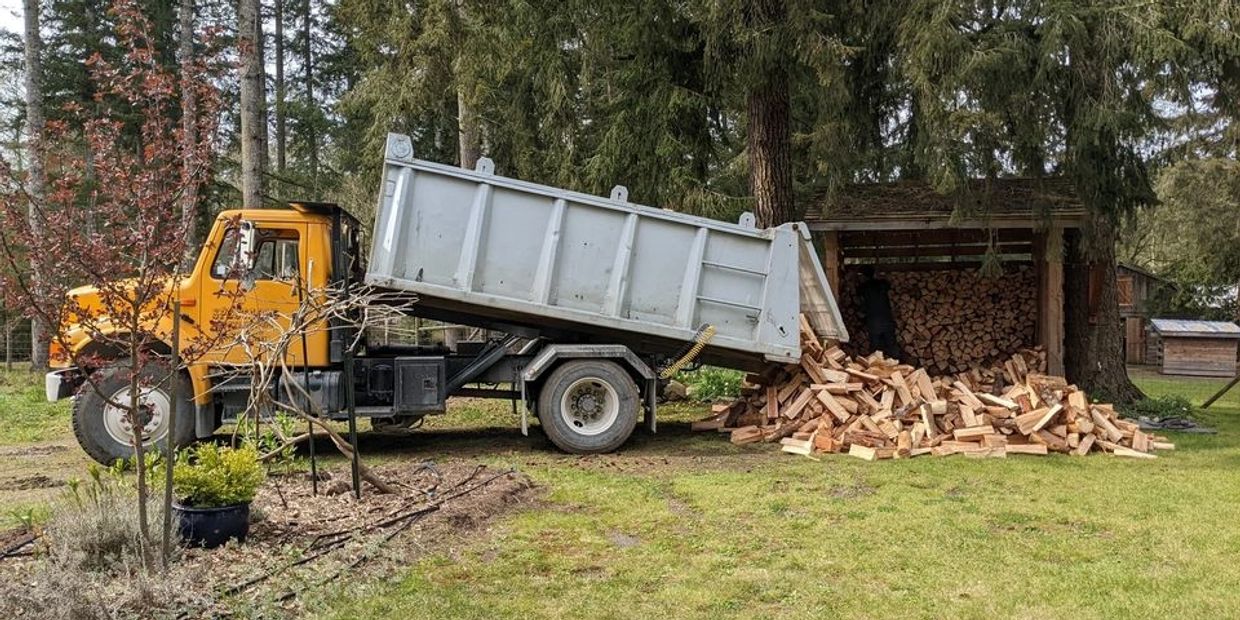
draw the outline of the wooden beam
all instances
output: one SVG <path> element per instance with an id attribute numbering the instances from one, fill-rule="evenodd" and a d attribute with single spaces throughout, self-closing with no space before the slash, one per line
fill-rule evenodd
<path id="1" fill-rule="evenodd" d="M 1014 216 L 997 214 L 985 219 L 965 219 L 953 221 L 948 213 L 943 215 L 879 217 L 860 219 L 809 219 L 805 222 L 810 231 L 903 230 L 948 229 L 952 228 L 975 229 L 1028 228 L 1037 229 L 1047 225 L 1048 219 L 1038 216 L 1018 215 Z M 1084 220 L 1084 211 L 1056 213 L 1049 217 L 1049 221 L 1053 226 L 1064 228 L 1080 228 Z"/>
<path id="2" fill-rule="evenodd" d="M 990 248 L 988 244 L 972 244 L 948 245 L 896 246 L 862 247 L 849 247 L 844 253 L 850 258 L 879 257 L 931 257 L 954 256 L 981 256 L 989 252 Z M 1002 254 L 1030 254 L 1034 247 L 1027 243 L 1001 243 L 996 245 L 997 253 Z"/>
<path id="3" fill-rule="evenodd" d="M 843 248 L 857 246 L 904 246 L 969 244 L 988 243 L 993 239 L 997 243 L 1032 242 L 1035 237 L 1034 230 L 1028 229 L 1011 228 L 991 231 L 978 229 L 901 230 L 880 232 L 866 231 L 838 231 L 840 243 Z"/>
<path id="4" fill-rule="evenodd" d="M 837 296 L 840 294 L 840 280 L 842 264 L 841 246 L 838 231 L 826 231 L 821 234 L 823 253 L 823 258 L 822 262 L 832 293 Z"/>
<path id="5" fill-rule="evenodd" d="M 1063 227 L 1051 227 L 1041 234 L 1039 240 L 1035 244 L 1035 264 L 1039 272 L 1038 315 L 1037 326 L 1038 342 L 1047 349 L 1047 369 L 1049 374 L 1060 376 L 1064 375 L 1064 300 Z"/>

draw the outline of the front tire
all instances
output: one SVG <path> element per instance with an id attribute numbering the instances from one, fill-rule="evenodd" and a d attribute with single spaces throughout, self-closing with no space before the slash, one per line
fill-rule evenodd
<path id="1" fill-rule="evenodd" d="M 74 401 L 72 416 L 74 433 L 80 445 L 91 458 L 104 465 L 131 458 L 134 452 L 133 441 L 135 431 L 125 409 L 116 407 L 107 402 L 128 403 L 130 398 L 130 365 L 118 362 L 98 370 L 94 388 L 89 381 L 84 383 Z M 140 401 L 142 405 L 141 431 L 145 448 L 155 446 L 162 450 L 168 437 L 172 437 L 174 446 L 178 448 L 191 444 L 195 439 L 195 428 L 191 397 L 193 388 L 182 374 L 168 379 L 168 371 L 161 364 L 153 363 L 140 370 Z M 171 398 L 170 381 L 179 381 L 180 405 L 177 409 L 176 429 L 170 428 Z"/>
<path id="2" fill-rule="evenodd" d="M 614 362 L 599 360 L 573 360 L 565 363 L 555 369 L 543 384 L 539 393 L 538 414 L 542 427 L 551 441 L 563 451 L 576 454 L 591 454 L 611 452 L 620 447 L 630 437 L 637 423 L 640 396 L 637 385 L 624 369 Z"/>

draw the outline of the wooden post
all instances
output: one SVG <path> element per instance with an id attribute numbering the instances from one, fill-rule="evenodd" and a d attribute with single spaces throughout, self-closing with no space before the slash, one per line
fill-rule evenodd
<path id="1" fill-rule="evenodd" d="M 13 359 L 12 344 L 12 334 L 14 321 L 5 313 L 3 323 L 5 346 L 5 370 L 11 372 Z"/>
<path id="2" fill-rule="evenodd" d="M 840 293 L 840 282 L 842 259 L 838 231 L 831 230 L 821 233 L 823 257 L 822 263 L 832 294 L 838 297 Z"/>
<path id="3" fill-rule="evenodd" d="M 1034 257 L 1039 276 L 1037 334 L 1039 343 L 1046 347 L 1048 372 L 1053 375 L 1064 375 L 1064 267 L 1063 263 L 1064 247 L 1063 243 L 1064 233 L 1062 226 L 1053 225 L 1043 233 L 1039 234 L 1035 246 Z"/>

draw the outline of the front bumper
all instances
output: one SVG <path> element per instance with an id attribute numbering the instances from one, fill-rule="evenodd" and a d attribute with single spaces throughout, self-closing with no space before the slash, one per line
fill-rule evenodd
<path id="1" fill-rule="evenodd" d="M 48 402 L 55 402 L 73 396 L 76 392 L 81 383 L 81 374 L 77 368 L 71 367 L 64 369 L 48 372 L 45 376 L 45 393 Z"/>

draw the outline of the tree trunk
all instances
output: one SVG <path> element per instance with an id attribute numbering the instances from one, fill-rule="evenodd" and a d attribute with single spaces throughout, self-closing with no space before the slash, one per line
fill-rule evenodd
<path id="1" fill-rule="evenodd" d="M 240 87 L 242 203 L 244 208 L 258 208 L 262 206 L 264 192 L 265 152 L 263 121 L 263 103 L 265 98 L 263 57 L 261 46 L 261 0 L 240 0 L 238 15 L 238 44 L 242 67 Z"/>
<path id="2" fill-rule="evenodd" d="M 458 150 L 460 167 L 473 170 L 481 154 L 481 139 L 478 116 L 470 97 L 471 78 L 464 70 L 465 63 L 459 48 L 454 63 L 454 77 L 456 84 L 458 111 Z M 462 45 L 459 39 L 465 36 L 466 9 L 461 1 L 454 4 L 459 29 L 457 33 L 457 46 Z"/>
<path id="3" fill-rule="evenodd" d="M 776 54 L 774 60 L 766 59 L 762 75 L 745 77 L 755 80 L 749 86 L 747 96 L 747 151 L 749 162 L 749 188 L 754 200 L 754 209 L 758 227 L 769 227 L 796 219 L 796 210 L 793 196 L 790 154 L 791 145 L 789 76 L 780 56 Z M 783 43 L 778 39 L 783 22 L 787 21 L 787 7 L 784 0 L 757 0 L 748 4 L 750 26 L 761 40 L 751 45 L 778 49 Z M 771 50 L 756 52 L 768 56 Z"/>
<path id="4" fill-rule="evenodd" d="M 285 86 L 284 64 L 285 60 L 284 47 L 284 16 L 283 6 L 284 0 L 274 0 L 274 29 L 275 77 L 275 102 L 274 106 L 275 122 L 276 172 L 283 174 L 286 167 L 286 145 Z"/>
<path id="5" fill-rule="evenodd" d="M 778 68 L 769 75 L 764 85 L 753 88 L 747 97 L 748 119 L 747 145 L 749 162 L 749 181 L 758 227 L 769 227 L 796 219 L 792 187 L 790 152 L 790 114 L 789 89 L 786 71 Z"/>
<path id="6" fill-rule="evenodd" d="M 43 72 L 41 60 L 43 44 L 40 31 L 40 0 L 24 0 L 25 43 L 24 41 L 26 125 L 28 160 L 28 180 L 26 190 L 30 198 L 29 217 L 31 234 L 40 234 L 41 220 L 37 210 L 41 208 L 46 189 L 46 177 L 42 149 L 45 121 L 43 106 Z M 47 327 L 41 318 L 35 316 L 31 325 L 31 365 L 34 370 L 45 370 L 48 365 L 48 346 L 50 341 Z M 36 259 L 32 259 L 31 280 L 35 290 L 41 292 L 44 287 L 44 276 Z"/>
<path id="7" fill-rule="evenodd" d="M 463 168 L 471 170 L 475 168 L 481 152 L 480 128 L 477 115 L 472 105 L 466 99 L 465 89 L 458 85 L 458 119 L 459 165 Z M 459 74 L 456 79 L 460 80 Z"/>
<path id="8" fill-rule="evenodd" d="M 303 42 L 302 57 L 303 81 L 305 92 L 305 102 L 308 110 L 315 109 L 313 78 L 314 80 L 312 38 L 313 23 L 312 6 L 310 0 L 303 0 L 303 25 L 302 32 Z M 307 142 L 308 146 L 307 156 L 312 186 L 317 188 L 319 163 L 317 134 L 313 119 L 308 119 L 306 124 Z"/>
<path id="9" fill-rule="evenodd" d="M 1098 216 L 1092 216 L 1080 234 L 1072 254 L 1073 274 L 1066 277 L 1065 303 L 1068 307 L 1066 331 L 1066 367 L 1070 379 L 1099 400 L 1123 404 L 1142 398 L 1143 394 L 1127 376 L 1123 347 L 1123 330 L 1119 310 L 1115 255 L 1117 238 L 1115 228 Z M 1089 290 L 1091 279 L 1096 289 L 1091 296 Z M 1091 278 L 1091 271 L 1096 271 L 1101 277 Z M 1091 297 L 1095 308 L 1090 308 Z"/>
<path id="10" fill-rule="evenodd" d="M 185 266 L 190 266 L 196 255 L 197 241 L 198 199 L 197 184 L 189 181 L 195 173 L 195 167 L 203 165 L 197 158 L 197 119 L 197 99 L 192 80 L 194 73 L 194 18 L 195 0 L 179 0 L 179 37 L 177 54 L 181 72 L 181 102 L 182 124 L 181 147 L 184 160 L 182 172 L 181 224 L 186 244 Z"/>

